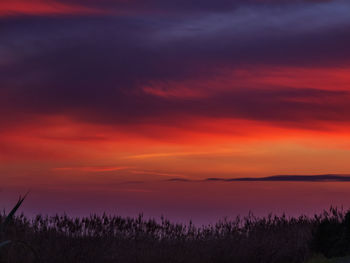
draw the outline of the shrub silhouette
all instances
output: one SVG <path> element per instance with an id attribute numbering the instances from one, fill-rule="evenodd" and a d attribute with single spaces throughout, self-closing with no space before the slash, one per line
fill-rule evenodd
<path id="1" fill-rule="evenodd" d="M 350 254 L 350 210 L 344 215 L 335 209 L 331 209 L 331 215 L 327 214 L 319 223 L 315 231 L 313 241 L 313 249 L 317 252 L 324 254 L 327 258 L 334 257 L 342 257 Z"/>

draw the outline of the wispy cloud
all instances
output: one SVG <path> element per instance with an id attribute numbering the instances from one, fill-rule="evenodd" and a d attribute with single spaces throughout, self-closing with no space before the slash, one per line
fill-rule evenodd
<path id="1" fill-rule="evenodd" d="M 54 171 L 75 171 L 92 172 L 109 172 L 113 171 L 126 170 L 130 168 L 131 167 L 117 166 L 82 166 L 78 167 L 58 167 L 51 169 Z"/>
<path id="2" fill-rule="evenodd" d="M 237 152 L 237 150 L 225 149 L 227 150 L 223 150 L 203 151 L 198 151 L 178 152 L 171 152 L 157 153 L 141 154 L 128 156 L 125 158 L 130 159 L 146 159 L 153 158 L 172 157 L 192 156 L 212 155 L 223 154 L 228 154 Z"/>
<path id="3" fill-rule="evenodd" d="M 8 16 L 31 15 L 76 15 L 107 14 L 109 10 L 104 10 L 97 7 L 91 7 L 87 6 L 82 3 L 74 3 L 64 2 L 57 0 L 2 0 L 0 3 L 0 16 Z"/>

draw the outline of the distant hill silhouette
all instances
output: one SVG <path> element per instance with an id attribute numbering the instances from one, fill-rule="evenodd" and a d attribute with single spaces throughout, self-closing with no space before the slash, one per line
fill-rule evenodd
<path id="1" fill-rule="evenodd" d="M 266 177 L 251 177 L 229 178 L 207 178 L 203 180 L 195 180 L 180 178 L 173 178 L 166 181 L 174 182 L 218 182 L 216 181 L 223 182 L 248 181 L 264 181 L 271 182 L 278 181 L 285 182 L 289 181 L 294 182 L 350 182 L 350 174 L 324 174 L 320 175 L 278 175 Z"/>
<path id="2" fill-rule="evenodd" d="M 223 178 L 208 178 L 204 181 L 228 181 L 226 182 L 235 181 L 286 181 L 315 182 L 320 182 L 341 181 L 349 181 L 350 183 L 350 175 L 332 174 L 326 174 L 322 175 L 277 175 L 268 177 L 238 178 L 231 178 L 227 179 Z"/>

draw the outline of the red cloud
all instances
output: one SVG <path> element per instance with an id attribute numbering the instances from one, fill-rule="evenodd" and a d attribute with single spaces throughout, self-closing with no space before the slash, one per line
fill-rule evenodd
<path id="1" fill-rule="evenodd" d="M 80 5 L 74 4 L 70 4 L 62 3 L 57 1 L 33 0 L 2 0 L 0 3 L 0 16 L 19 15 L 17 14 L 23 15 L 23 14 L 27 15 L 31 15 L 64 14 L 94 14 L 103 13 L 107 12 L 98 9 Z"/>

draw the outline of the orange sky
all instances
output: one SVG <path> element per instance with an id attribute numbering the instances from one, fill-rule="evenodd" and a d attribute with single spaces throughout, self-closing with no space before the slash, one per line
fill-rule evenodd
<path id="1" fill-rule="evenodd" d="M 316 121 L 312 120 L 298 127 L 291 122 L 258 121 L 236 118 L 190 118 L 179 125 L 150 123 L 105 125 L 88 123 L 74 120 L 68 115 L 47 115 L 43 114 L 21 123 L 16 123 L 1 131 L 1 147 L 0 156 L 2 171 L 10 182 L 13 172 L 19 175 L 29 173 L 32 168 L 34 177 L 49 174 L 50 181 L 56 178 L 65 178 L 69 175 L 85 176 L 84 178 L 94 177 L 98 174 L 107 174 L 116 181 L 135 180 L 161 180 L 169 178 L 190 178 L 256 176 L 267 176 L 277 174 L 298 174 L 347 173 L 350 169 L 349 157 L 350 143 L 349 125 L 343 122 Z M 347 90 L 350 83 L 348 69 L 288 69 L 282 70 L 265 70 L 238 71 L 238 78 L 225 75 L 219 79 L 210 79 L 197 82 L 199 96 L 209 96 L 213 92 L 217 92 L 214 87 L 202 90 L 207 83 L 224 83 L 219 87 L 225 90 L 234 85 L 272 85 L 276 87 L 293 85 L 303 89 L 316 87 L 330 91 L 335 84 L 339 90 Z M 187 96 L 185 91 L 174 95 L 171 89 L 178 90 L 176 86 L 196 88 L 186 82 L 170 84 L 171 88 L 158 96 Z M 153 85 L 151 90 L 162 89 L 156 85 Z M 317 100 L 311 97 L 306 100 Z"/>

